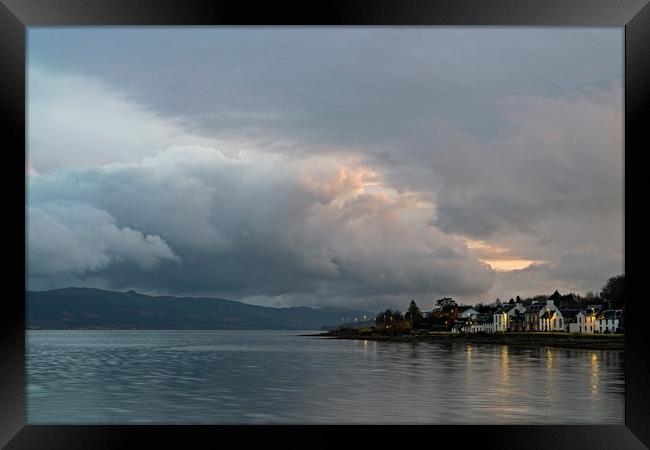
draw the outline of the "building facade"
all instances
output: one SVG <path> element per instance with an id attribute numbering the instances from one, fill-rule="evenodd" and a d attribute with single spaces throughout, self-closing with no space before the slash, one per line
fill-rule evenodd
<path id="1" fill-rule="evenodd" d="M 551 298 L 545 302 L 535 302 L 527 308 L 524 314 L 524 323 L 525 331 L 541 331 L 541 316 L 548 312 L 555 311 L 559 311 L 553 300 Z"/>
<path id="2" fill-rule="evenodd" d="M 601 313 L 602 309 L 602 305 L 589 305 L 588 307 L 581 311 L 577 314 L 577 331 L 572 331 L 574 332 L 590 334 L 597 332 L 597 325 L 596 320 L 597 316 Z"/>
<path id="3" fill-rule="evenodd" d="M 510 304 L 510 303 L 501 306 L 493 315 L 494 332 L 501 332 L 512 331 L 513 324 L 512 321 L 513 316 L 525 313 L 526 309 L 521 303 Z"/>
<path id="4" fill-rule="evenodd" d="M 577 314 L 581 311 L 576 309 L 563 309 L 559 311 L 561 311 L 564 323 L 564 331 L 569 332 L 577 332 Z"/>
<path id="5" fill-rule="evenodd" d="M 549 298 L 546 302 L 536 302 L 526 308 L 520 303 L 510 303 L 500 306 L 493 314 L 481 314 L 473 307 L 460 307 L 456 319 L 452 321 L 451 331 L 457 333 L 475 333 L 482 332 L 486 333 L 501 332 L 551 332 L 594 333 L 621 333 L 623 322 L 623 310 L 603 310 L 601 305 L 590 305 L 583 310 L 571 309 L 560 310 L 554 303 L 553 299 Z"/>
<path id="6" fill-rule="evenodd" d="M 540 316 L 539 331 L 552 332 L 564 331 L 564 322 L 562 314 L 559 309 L 554 310 L 546 309 Z"/>
<path id="7" fill-rule="evenodd" d="M 596 318 L 596 332 L 601 333 L 613 333 L 620 332 L 620 321 L 622 314 L 622 310 L 605 310 L 598 314 Z"/>

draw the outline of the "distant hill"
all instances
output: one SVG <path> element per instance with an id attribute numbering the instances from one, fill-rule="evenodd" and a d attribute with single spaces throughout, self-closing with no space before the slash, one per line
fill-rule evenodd
<path id="1" fill-rule="evenodd" d="M 27 329 L 199 329 L 228 330 L 263 329 L 286 330 L 319 330 L 322 325 L 348 322 L 364 315 L 371 316 L 368 312 L 350 309 L 329 307 L 323 308 L 297 307 L 278 308 L 250 305 L 235 301 L 216 298 L 198 297 L 150 296 L 133 291 L 117 292 L 87 288 L 66 288 L 47 291 L 26 291 Z"/>

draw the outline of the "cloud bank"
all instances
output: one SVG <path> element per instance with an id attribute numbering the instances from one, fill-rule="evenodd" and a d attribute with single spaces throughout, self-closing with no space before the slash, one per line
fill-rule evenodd
<path id="1" fill-rule="evenodd" d="M 368 304 L 379 296 L 389 299 L 413 295 L 476 294 L 486 291 L 493 284 L 494 272 L 485 264 L 477 260 L 461 239 L 450 237 L 428 224 L 434 207 L 408 192 L 399 193 L 382 185 L 379 176 L 354 160 L 338 161 L 316 157 L 298 160 L 266 155 L 244 154 L 238 159 L 228 158 L 215 149 L 203 147 L 174 147 L 134 164 L 114 164 L 95 169 L 75 170 L 33 178 L 30 191 L 30 254 L 34 263 L 32 274 L 54 275 L 38 265 L 37 261 L 54 261 L 57 254 L 69 256 L 55 266 L 61 271 L 85 272 L 100 277 L 115 287 L 136 286 L 147 289 L 192 293 L 210 292 L 237 298 L 276 297 L 305 304 L 334 299 L 349 303 Z M 64 208 L 51 205 L 63 198 L 68 202 Z M 54 248 L 48 248 L 51 237 L 59 244 Z M 135 230 L 146 230 L 147 236 Z"/>

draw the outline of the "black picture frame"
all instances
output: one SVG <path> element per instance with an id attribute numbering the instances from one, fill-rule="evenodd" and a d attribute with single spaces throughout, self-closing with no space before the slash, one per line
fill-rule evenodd
<path id="1" fill-rule="evenodd" d="M 111 25 L 456 25 L 549 26 L 625 26 L 625 261 L 644 256 L 645 245 L 633 229 L 638 222 L 629 218 L 638 192 L 631 186 L 635 170 L 643 170 L 640 159 L 647 148 L 644 130 L 650 103 L 650 8 L 647 0 L 544 0 L 452 0 L 423 2 L 416 0 L 303 2 L 286 7 L 274 2 L 175 0 L 93 0 L 0 0 L 0 105 L 5 167 L 3 178 L 10 181 L 4 197 L 13 201 L 11 214 L 5 214 L 5 225 L 12 227 L 4 239 L 14 244 L 5 260 L 17 273 L 25 270 L 24 223 L 19 218 L 25 218 L 25 148 L 25 96 L 26 26 Z M 500 426 L 426 426 L 398 427 L 290 426 L 46 426 L 26 425 L 25 390 L 25 284 L 18 275 L 7 277 L 0 324 L 0 444 L 9 449 L 131 448 L 151 445 L 185 447 L 216 446 L 233 437 L 238 447 L 256 439 L 270 443 L 282 433 L 281 445 L 340 445 L 354 438 L 359 445 L 372 446 L 393 440 L 409 446 L 413 437 L 423 439 L 423 445 L 454 445 L 458 443 L 507 449 L 537 448 L 574 449 L 642 449 L 650 446 L 650 354 L 646 343 L 650 342 L 643 297 L 635 294 L 639 284 L 638 270 L 627 264 L 628 287 L 626 346 L 625 425 L 593 426 L 504 425 Z M 345 442 L 340 434 L 346 431 Z"/>

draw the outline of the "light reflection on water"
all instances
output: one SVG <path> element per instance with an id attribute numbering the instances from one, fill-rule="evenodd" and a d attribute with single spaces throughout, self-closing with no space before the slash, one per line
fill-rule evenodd
<path id="1" fill-rule="evenodd" d="M 591 400 L 595 400 L 598 394 L 598 389 L 599 379 L 598 381 L 599 373 L 599 363 L 597 354 L 593 351 L 591 358 Z"/>
<path id="2" fill-rule="evenodd" d="M 620 351 L 601 351 L 466 344 L 419 344 L 307 338 L 294 331 L 29 331 L 27 335 L 28 355 L 27 418 L 29 423 L 333 423 L 530 424 L 623 423 L 624 403 L 624 353 Z"/>

